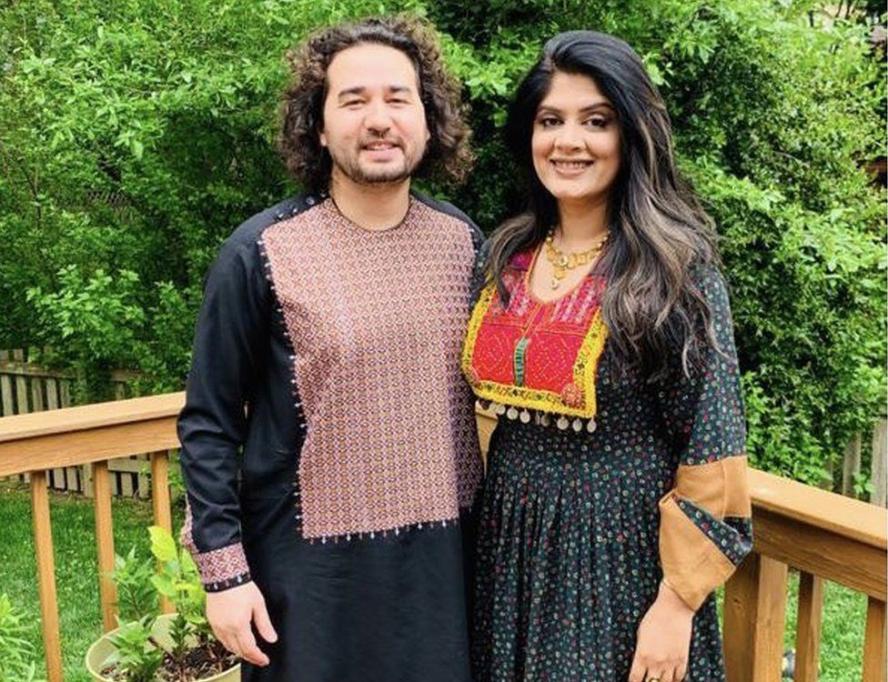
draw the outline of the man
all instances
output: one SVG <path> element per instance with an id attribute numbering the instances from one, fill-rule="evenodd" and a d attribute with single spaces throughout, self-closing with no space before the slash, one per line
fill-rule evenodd
<path id="1" fill-rule="evenodd" d="M 459 180 L 470 161 L 457 84 L 445 73 L 432 31 L 414 19 L 376 19 L 332 28 L 310 38 L 290 59 L 295 78 L 285 97 L 281 146 L 287 165 L 308 192 L 252 217 L 227 239 L 207 278 L 179 430 L 189 509 L 182 537 L 195 556 L 207 593 L 207 618 L 225 647 L 242 657 L 245 682 L 469 682 L 464 566 L 467 527 L 481 472 L 471 397 L 459 374 L 459 352 L 468 313 L 470 277 L 481 235 L 470 220 L 451 206 L 410 191 L 412 175 L 438 172 Z"/>

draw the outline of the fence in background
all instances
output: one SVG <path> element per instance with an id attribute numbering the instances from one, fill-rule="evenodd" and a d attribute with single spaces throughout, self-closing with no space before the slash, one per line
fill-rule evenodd
<path id="1" fill-rule="evenodd" d="M 0 350 L 0 417 L 34 413 L 70 407 L 74 404 L 72 399 L 76 378 L 72 373 L 44 368 L 30 361 L 27 349 Z M 147 473 L 150 462 L 143 456 L 135 456 L 109 462 L 110 485 L 114 496 L 149 498 L 150 494 L 150 481 Z M 92 471 L 89 466 L 82 465 L 52 469 L 47 472 L 48 488 L 55 491 L 77 493 L 92 497 L 94 493 Z M 115 396 L 118 400 L 132 397 L 128 382 L 134 374 L 123 371 L 116 371 L 112 373 Z M 15 476 L 18 481 L 25 483 L 29 481 L 28 473 Z"/>

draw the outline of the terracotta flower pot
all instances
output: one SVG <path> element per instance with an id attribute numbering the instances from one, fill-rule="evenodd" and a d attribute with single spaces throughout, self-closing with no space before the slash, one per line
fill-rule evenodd
<path id="1" fill-rule="evenodd" d="M 104 635 L 92 644 L 86 653 L 85 660 L 86 668 L 95 682 L 114 682 L 111 678 L 102 675 L 101 670 L 105 661 L 114 650 L 109 637 L 117 633 L 118 628 Z M 170 646 L 169 627 L 176 614 L 165 614 L 157 618 L 152 635 L 164 646 Z M 200 678 L 200 682 L 241 682 L 241 666 L 238 664 L 218 674 L 208 677 Z"/>

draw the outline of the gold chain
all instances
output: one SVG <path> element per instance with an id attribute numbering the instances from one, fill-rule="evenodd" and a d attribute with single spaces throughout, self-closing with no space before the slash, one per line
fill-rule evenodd
<path id="1" fill-rule="evenodd" d="M 588 250 L 580 252 L 564 253 L 554 246 L 554 228 L 547 235 L 545 242 L 545 250 L 547 259 L 552 265 L 554 269 L 551 284 L 552 290 L 557 289 L 568 272 L 576 268 L 591 262 L 599 255 L 607 242 L 609 237 L 609 232 L 598 242 Z"/>

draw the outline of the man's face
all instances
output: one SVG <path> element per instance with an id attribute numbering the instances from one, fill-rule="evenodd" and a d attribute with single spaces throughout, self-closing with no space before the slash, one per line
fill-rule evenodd
<path id="1" fill-rule="evenodd" d="M 362 44 L 342 50 L 332 60 L 327 71 L 327 94 L 324 106 L 324 124 L 320 136 L 320 143 L 327 148 L 332 158 L 334 175 L 339 173 L 360 184 L 398 183 L 408 179 L 422 160 L 430 135 L 426 122 L 424 107 L 420 99 L 416 71 L 410 59 L 400 50 L 377 44 Z"/>

